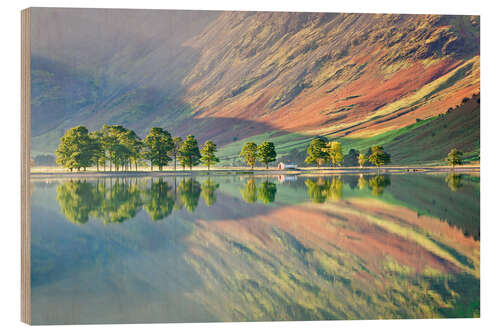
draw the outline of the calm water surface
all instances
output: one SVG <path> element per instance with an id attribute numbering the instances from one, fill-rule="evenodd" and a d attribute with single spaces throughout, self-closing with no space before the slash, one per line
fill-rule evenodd
<path id="1" fill-rule="evenodd" d="M 31 250 L 32 316 L 33 324 L 232 321 L 401 318 L 465 317 L 479 316 L 480 246 L 479 175 L 442 174 L 438 175 L 402 175 L 311 177 L 279 176 L 267 177 L 237 176 L 85 179 L 73 180 L 36 179 L 31 182 Z"/>

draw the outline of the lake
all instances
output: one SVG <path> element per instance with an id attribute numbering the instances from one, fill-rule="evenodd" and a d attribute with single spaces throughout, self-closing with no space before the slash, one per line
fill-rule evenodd
<path id="1" fill-rule="evenodd" d="M 79 179 L 31 179 L 31 307 L 33 324 L 77 324 L 102 323 L 301 320 L 344 319 L 476 317 L 480 311 L 480 174 L 382 174 L 378 175 L 308 176 L 255 176 L 248 175 L 150 178 L 142 177 Z"/>

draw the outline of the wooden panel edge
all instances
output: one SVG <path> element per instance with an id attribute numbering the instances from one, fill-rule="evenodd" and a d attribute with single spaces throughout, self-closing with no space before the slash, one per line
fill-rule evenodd
<path id="1" fill-rule="evenodd" d="M 27 324 L 31 324 L 31 299 L 30 266 L 30 161 L 31 163 L 30 154 L 30 33 L 31 31 L 30 8 L 21 11 L 21 321 Z"/>

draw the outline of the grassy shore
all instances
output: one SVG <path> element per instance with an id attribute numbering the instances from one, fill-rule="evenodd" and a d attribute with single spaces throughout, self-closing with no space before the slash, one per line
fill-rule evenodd
<path id="1" fill-rule="evenodd" d="M 94 168 L 90 168 L 85 171 L 71 171 L 58 167 L 31 167 L 31 177 L 37 178 L 54 176 L 69 177 L 98 177 L 121 176 L 145 176 L 204 175 L 208 174 L 213 175 L 252 174 L 258 175 L 287 174 L 330 175 L 342 174 L 377 173 L 418 173 L 441 172 L 472 173 L 480 172 L 480 164 L 471 164 L 469 165 L 458 166 L 454 168 L 447 166 L 386 166 L 378 168 L 374 167 L 366 167 L 362 168 L 356 167 L 308 167 L 293 169 L 282 170 L 275 167 L 267 169 L 262 167 L 252 169 L 244 167 L 219 167 L 208 170 L 202 167 L 198 167 L 188 170 L 165 168 L 161 171 L 144 167 L 137 170 L 127 171 L 98 171 Z"/>

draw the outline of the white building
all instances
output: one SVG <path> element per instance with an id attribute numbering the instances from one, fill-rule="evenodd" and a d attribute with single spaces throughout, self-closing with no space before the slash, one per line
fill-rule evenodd
<path id="1" fill-rule="evenodd" d="M 278 169 L 282 170 L 289 169 L 296 169 L 297 167 L 297 165 L 295 164 L 286 164 L 282 162 L 281 161 L 278 165 Z"/>

